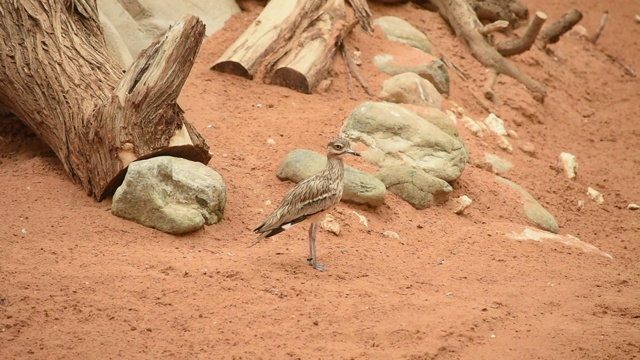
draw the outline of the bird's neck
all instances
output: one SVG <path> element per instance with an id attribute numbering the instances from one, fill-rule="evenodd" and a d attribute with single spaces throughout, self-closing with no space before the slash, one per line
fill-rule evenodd
<path id="1" fill-rule="evenodd" d="M 329 178 L 341 180 L 344 178 L 344 166 L 343 162 L 341 158 L 337 156 L 327 156 L 327 162 L 326 167 L 324 171 Z"/>

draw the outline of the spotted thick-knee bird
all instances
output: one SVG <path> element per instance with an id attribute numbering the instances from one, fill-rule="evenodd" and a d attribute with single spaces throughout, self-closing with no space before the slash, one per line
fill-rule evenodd
<path id="1" fill-rule="evenodd" d="M 300 182 L 286 194 L 280 204 L 271 214 L 267 216 L 263 223 L 253 231 L 260 235 L 248 246 L 250 247 L 258 243 L 261 239 L 271 237 L 284 231 L 296 224 L 306 220 L 311 222 L 309 229 L 309 252 L 308 263 L 318 270 L 326 272 L 326 267 L 318 262 L 316 247 L 316 233 L 322 214 L 339 202 L 343 194 L 344 164 L 340 156 L 347 154 L 361 156 L 358 152 L 351 149 L 349 140 L 341 137 L 330 139 L 327 148 L 327 161 L 324 170 L 312 177 Z"/>

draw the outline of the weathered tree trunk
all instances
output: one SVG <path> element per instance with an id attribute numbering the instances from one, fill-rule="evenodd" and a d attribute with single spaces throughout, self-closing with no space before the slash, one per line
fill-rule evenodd
<path id="1" fill-rule="evenodd" d="M 95 0 L 50 1 L 22 0 L 20 1 L 0 1 L 0 101 L 34 131 L 54 151 L 73 180 L 81 185 L 88 194 L 99 200 L 111 195 L 125 175 L 127 165 L 135 160 L 161 155 L 172 155 L 207 163 L 211 156 L 204 140 L 191 124 L 186 122 L 176 100 L 192 66 L 204 35 L 204 25 L 194 16 L 186 18 L 153 43 L 133 64 L 125 75 L 108 53 L 99 23 Z"/>

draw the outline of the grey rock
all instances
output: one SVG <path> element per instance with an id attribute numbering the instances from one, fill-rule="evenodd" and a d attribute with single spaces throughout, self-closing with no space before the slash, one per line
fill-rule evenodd
<path id="1" fill-rule="evenodd" d="M 383 16 L 374 20 L 374 24 L 380 27 L 389 40 L 401 42 L 413 47 L 421 50 L 427 53 L 431 53 L 431 43 L 426 33 L 422 32 L 406 21 L 400 18 L 392 16 Z"/>
<path id="2" fill-rule="evenodd" d="M 409 72 L 393 76 L 382 83 L 382 91 L 380 96 L 383 100 L 396 103 L 401 103 L 419 105 L 441 109 L 442 103 L 442 97 L 433 84 L 414 73 Z"/>
<path id="3" fill-rule="evenodd" d="M 384 167 L 374 174 L 378 178 L 387 186 L 388 190 L 400 197 L 417 209 L 424 209 L 436 204 L 444 203 L 448 198 L 449 194 L 453 188 L 446 182 L 428 174 L 422 170 L 412 167 L 400 165 L 394 166 Z"/>
<path id="4" fill-rule="evenodd" d="M 124 182 L 115 192 L 112 203 L 112 212 L 116 215 L 171 234 L 184 234 L 201 228 L 205 224 L 213 224 L 218 222 L 222 219 L 226 202 L 226 186 L 222 178 L 217 172 L 203 164 L 175 157 L 163 156 L 134 162 L 130 164 Z"/>
<path id="5" fill-rule="evenodd" d="M 497 177 L 498 180 L 506 184 L 518 192 L 519 192 L 522 198 L 523 208 L 524 214 L 530 221 L 541 229 L 556 233 L 559 231 L 559 227 L 553 215 L 546 210 L 528 191 L 521 186 L 511 181 L 501 177 Z"/>
<path id="6" fill-rule="evenodd" d="M 410 55 L 403 55 L 379 54 L 374 57 L 374 64 L 378 69 L 387 74 L 393 76 L 408 72 L 413 72 L 424 78 L 433 84 L 437 90 L 441 93 L 449 94 L 450 88 L 450 80 L 448 70 L 443 62 L 428 54 L 415 49 Z"/>
<path id="7" fill-rule="evenodd" d="M 344 191 L 342 200 L 348 202 L 376 207 L 383 204 L 386 191 L 385 185 L 374 176 L 346 165 L 345 166 Z M 313 176 L 322 170 L 326 165 L 326 156 L 310 150 L 302 149 L 297 149 L 290 152 L 283 160 L 277 172 L 277 176 L 281 181 L 289 180 L 297 183 Z"/>
<path id="8" fill-rule="evenodd" d="M 461 174 L 469 160 L 468 154 L 461 140 L 446 133 L 437 126 L 425 120 L 413 112 L 400 105 L 386 102 L 364 102 L 351 113 L 340 131 L 347 137 L 364 144 L 370 148 L 361 152 L 364 159 L 376 165 L 381 168 L 401 165 L 418 168 L 433 176 L 446 181 L 452 181 L 458 178 Z"/>

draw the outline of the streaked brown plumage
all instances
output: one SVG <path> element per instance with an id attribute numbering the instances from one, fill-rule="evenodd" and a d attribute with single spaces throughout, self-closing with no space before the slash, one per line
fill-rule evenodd
<path id="1" fill-rule="evenodd" d="M 343 193 L 344 165 L 340 155 L 349 154 L 360 156 L 357 152 L 351 150 L 349 139 L 338 137 L 331 139 L 327 147 L 327 163 L 325 169 L 311 178 L 301 181 L 285 195 L 278 207 L 265 219 L 263 223 L 253 231 L 260 234 L 249 246 L 257 244 L 261 239 L 275 235 L 304 220 L 311 220 L 309 231 L 310 254 L 308 259 L 309 263 L 317 269 L 323 271 L 327 269 L 318 262 L 316 250 L 316 232 L 320 215 L 340 201 Z"/>

